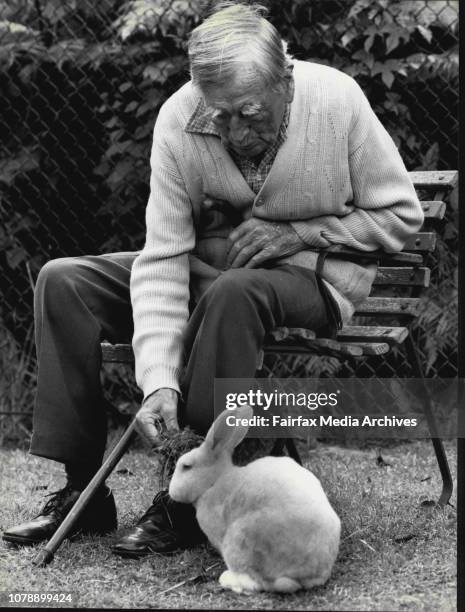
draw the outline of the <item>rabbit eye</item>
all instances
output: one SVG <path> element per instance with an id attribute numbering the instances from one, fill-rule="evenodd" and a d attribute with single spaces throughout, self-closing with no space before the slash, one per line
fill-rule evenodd
<path id="1" fill-rule="evenodd" d="M 192 468 L 192 465 L 188 464 L 183 464 L 183 466 L 182 466 L 184 470 L 188 470 Z"/>

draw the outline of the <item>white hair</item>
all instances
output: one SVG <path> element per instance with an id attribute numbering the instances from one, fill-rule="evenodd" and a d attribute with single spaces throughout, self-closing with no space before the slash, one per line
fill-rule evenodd
<path id="1" fill-rule="evenodd" d="M 192 31 L 188 45 L 191 77 L 194 85 L 202 89 L 227 82 L 240 71 L 251 72 L 263 81 L 263 85 L 267 86 L 274 90 L 283 91 L 292 60 L 287 51 L 287 44 L 282 39 L 275 28 L 264 16 L 268 10 L 260 5 L 249 5 L 227 2 L 222 2 L 219 6 L 219 10 L 211 15 L 205 21 Z"/>

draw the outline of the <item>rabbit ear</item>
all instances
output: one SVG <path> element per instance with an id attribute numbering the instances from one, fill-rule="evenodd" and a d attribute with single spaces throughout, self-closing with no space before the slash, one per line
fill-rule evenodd
<path id="1" fill-rule="evenodd" d="M 253 415 L 253 410 L 249 405 L 239 407 L 232 410 L 225 410 L 219 415 L 210 428 L 206 436 L 204 444 L 206 445 L 209 451 L 215 452 L 227 449 L 232 451 L 245 437 L 250 425 L 239 422 L 243 419 L 249 420 Z"/>

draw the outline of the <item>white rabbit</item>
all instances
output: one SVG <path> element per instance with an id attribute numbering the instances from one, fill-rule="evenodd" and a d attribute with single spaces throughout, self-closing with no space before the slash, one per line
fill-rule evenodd
<path id="1" fill-rule="evenodd" d="M 328 501 L 319 481 L 312 473 L 287 457 L 265 457 L 256 460 L 241 468 L 232 464 L 232 452 L 249 431 L 247 423 L 254 411 L 248 405 L 220 413 L 211 427 L 203 443 L 179 458 L 169 487 L 169 493 L 175 501 L 194 504 L 198 522 L 210 541 L 221 553 L 228 569 L 221 574 L 219 581 L 222 586 L 237 592 L 266 591 L 289 592 L 324 584 L 328 580 L 338 552 L 340 533 L 340 520 Z M 227 416 L 248 420 L 239 425 L 227 425 Z"/>

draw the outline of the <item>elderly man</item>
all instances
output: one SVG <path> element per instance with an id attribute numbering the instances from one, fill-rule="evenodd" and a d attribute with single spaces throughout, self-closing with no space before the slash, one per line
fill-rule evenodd
<path id="1" fill-rule="evenodd" d="M 231 5 L 213 14 L 193 31 L 188 47 L 192 80 L 178 90 L 160 109 L 153 135 L 151 189 L 147 210 L 147 238 L 142 252 L 54 260 L 44 267 L 38 279 L 35 302 L 39 378 L 31 453 L 65 463 L 68 485 L 48 502 L 39 516 L 4 533 L 6 541 L 29 544 L 51 537 L 64 515 L 100 465 L 105 447 L 106 427 L 99 377 L 101 340 L 120 341 L 133 336 L 137 381 L 145 396 L 138 416 L 139 432 L 153 445 L 158 443 L 160 421 L 170 430 L 186 424 L 203 434 L 213 420 L 213 382 L 215 377 L 253 377 L 265 333 L 280 325 L 310 328 L 321 334 L 329 334 L 350 319 L 358 302 L 369 294 L 376 267 L 318 255 L 320 250 L 339 243 L 362 251 L 400 251 L 407 237 L 421 226 L 423 213 L 398 151 L 354 80 L 337 70 L 309 62 L 291 60 L 278 33 L 255 6 Z M 133 529 L 113 546 L 114 553 L 137 557 L 153 552 L 166 552 L 191 545 L 202 538 L 191 507 L 173 502 L 163 490 Z M 102 488 L 77 526 L 84 532 L 103 533 L 116 528 L 116 513 L 111 490 Z"/>

